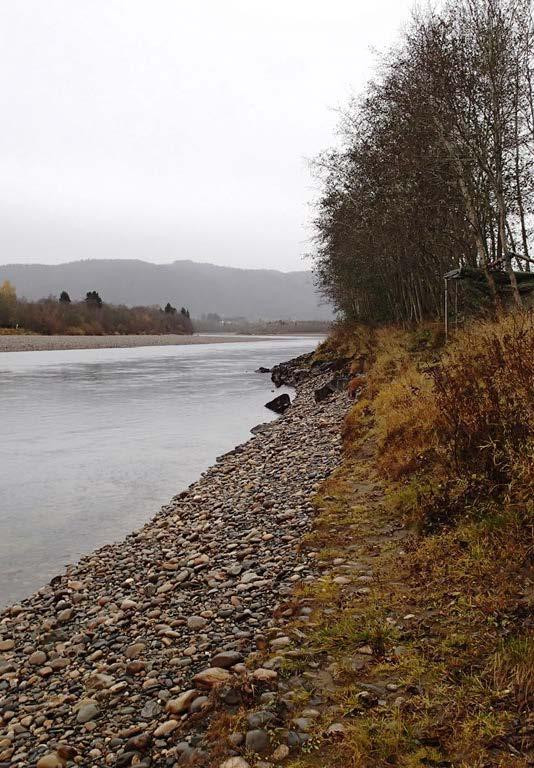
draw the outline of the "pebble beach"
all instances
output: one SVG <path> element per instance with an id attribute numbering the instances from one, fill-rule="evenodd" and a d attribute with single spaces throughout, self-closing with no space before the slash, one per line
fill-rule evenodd
<path id="1" fill-rule="evenodd" d="M 0 334 L 0 352 L 65 350 L 74 349 L 121 348 L 156 346 L 224 343 L 257 341 L 258 337 L 251 336 L 225 335 L 180 335 L 176 334 L 154 335 L 135 334 L 93 336 L 18 334 Z"/>
<path id="2" fill-rule="evenodd" d="M 196 722 L 217 691 L 223 707 L 236 708 L 244 682 L 276 689 L 277 672 L 248 665 L 249 655 L 266 646 L 265 634 L 273 625 L 277 607 L 298 586 L 315 576 L 313 553 L 299 552 L 299 545 L 310 528 L 314 510 L 311 501 L 322 480 L 338 466 L 341 455 L 340 425 L 349 403 L 343 390 L 317 404 L 313 392 L 332 377 L 326 373 L 308 373 L 298 382 L 294 402 L 280 419 L 262 426 L 250 440 L 221 457 L 201 478 L 169 503 L 149 523 L 123 540 L 87 556 L 27 599 L 0 612 L 0 767 L 127 766 L 223 765 L 225 761 L 211 762 L 202 727 Z M 243 737 L 248 751 L 261 753 L 269 734 L 258 720 Z M 248 764 L 240 757 L 231 758 L 236 766 Z"/>

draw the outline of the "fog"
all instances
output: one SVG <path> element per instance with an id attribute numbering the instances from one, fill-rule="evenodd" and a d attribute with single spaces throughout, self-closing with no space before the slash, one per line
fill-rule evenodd
<path id="1" fill-rule="evenodd" d="M 393 43 L 413 3 L 400 0 L 349 1 L 345 0 L 223 0 L 75 0 L 3 0 L 0 6 L 0 263 L 56 263 L 82 258 L 140 258 L 161 263 L 184 258 L 233 266 L 302 269 L 309 264 L 302 257 L 310 248 L 310 210 L 313 187 L 307 160 L 334 141 L 338 107 L 361 88 L 375 67 L 374 51 Z"/>

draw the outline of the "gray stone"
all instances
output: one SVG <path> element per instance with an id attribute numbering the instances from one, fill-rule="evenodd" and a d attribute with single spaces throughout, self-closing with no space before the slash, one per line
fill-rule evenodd
<path id="1" fill-rule="evenodd" d="M 247 717 L 247 722 L 250 729 L 257 729 L 262 727 L 266 725 L 274 719 L 274 715 L 271 711 L 263 710 L 253 713 L 249 714 Z"/>
<path id="2" fill-rule="evenodd" d="M 98 703 L 95 701 L 89 701 L 88 699 L 87 703 L 82 704 L 78 709 L 76 719 L 78 723 L 85 723 L 90 721 L 98 717 L 100 710 Z"/>
<path id="3" fill-rule="evenodd" d="M 264 754 L 270 751 L 270 739 L 269 734 L 264 730 L 256 729 L 247 732 L 245 739 L 245 745 L 247 750 L 259 754 Z"/>

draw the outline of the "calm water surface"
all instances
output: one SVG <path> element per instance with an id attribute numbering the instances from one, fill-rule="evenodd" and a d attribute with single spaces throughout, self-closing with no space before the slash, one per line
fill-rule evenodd
<path id="1" fill-rule="evenodd" d="M 320 339 L 288 338 L 211 345 L 1 353 L 0 358 L 0 606 L 24 598 L 86 552 L 118 539 L 146 522 L 175 494 L 186 487 L 222 453 L 250 437 L 250 427 L 274 417 L 263 405 L 271 397 L 271 377 L 253 372 L 261 365 L 269 366 L 312 349 Z"/>

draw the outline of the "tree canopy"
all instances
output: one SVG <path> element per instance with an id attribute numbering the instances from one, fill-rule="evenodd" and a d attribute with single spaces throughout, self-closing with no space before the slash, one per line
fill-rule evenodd
<path id="1" fill-rule="evenodd" d="M 445 4 L 443 10 L 415 14 L 398 47 L 381 56 L 378 71 L 361 96 L 350 101 L 340 123 L 341 146 L 320 154 L 313 166 L 322 186 L 315 210 L 315 274 L 322 291 L 345 317 L 358 320 L 414 322 L 442 315 L 443 274 L 464 266 L 482 269 L 493 301 L 498 302 L 493 271 L 506 271 L 514 303 L 522 303 L 513 268 L 529 269 L 531 222 L 534 205 L 532 170 L 534 156 L 533 27 L 529 0 L 458 0 Z M 465 310 L 482 299 L 463 290 L 460 300 Z"/>

